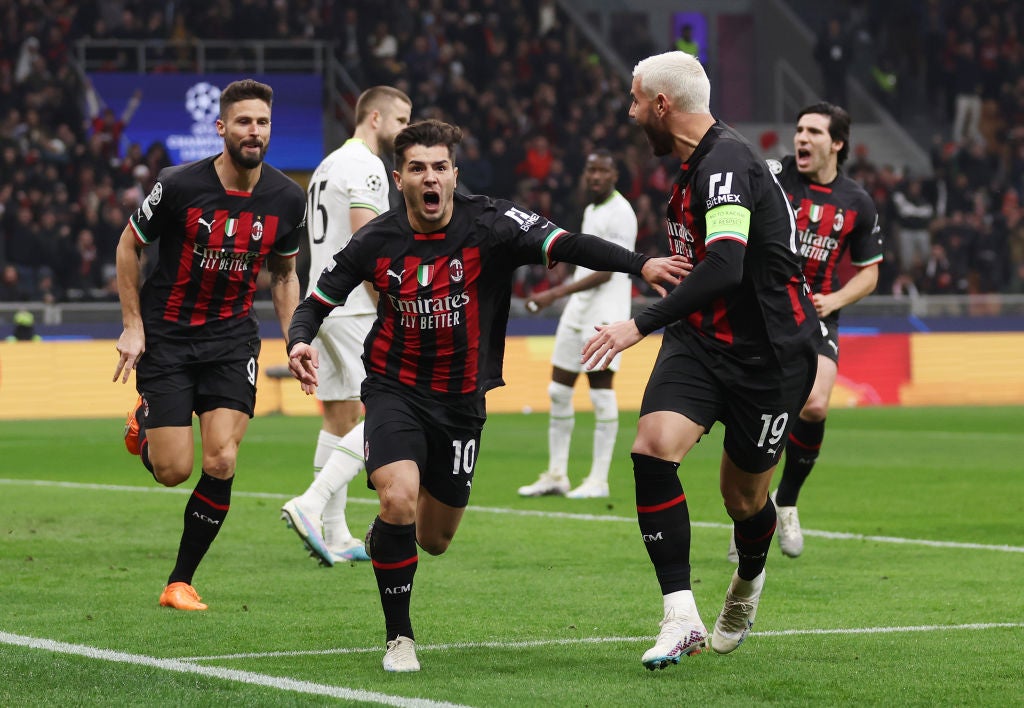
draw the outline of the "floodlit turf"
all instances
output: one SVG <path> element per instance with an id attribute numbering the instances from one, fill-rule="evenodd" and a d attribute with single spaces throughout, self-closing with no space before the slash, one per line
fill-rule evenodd
<path id="1" fill-rule="evenodd" d="M 120 421 L 4 422 L 0 434 L 0 705 L 440 705 L 504 706 L 835 705 L 1009 705 L 1021 702 L 1024 636 L 1024 408 L 833 410 L 821 459 L 801 498 L 801 518 L 807 532 L 805 554 L 794 561 L 772 548 L 757 622 L 749 641 L 728 657 L 705 653 L 653 674 L 639 664 L 660 620 L 660 594 L 636 528 L 628 453 L 637 414 L 623 413 L 608 500 L 519 499 L 514 490 L 533 480 L 546 463 L 546 415 L 493 415 L 485 430 L 471 505 L 450 551 L 440 558 L 421 554 L 412 603 L 422 672 L 394 676 L 382 672 L 383 622 L 371 568 L 366 563 L 320 568 L 279 518 L 279 506 L 308 485 L 317 419 L 272 417 L 253 420 L 242 449 L 230 515 L 194 581 L 210 610 L 187 614 L 158 607 L 157 599 L 174 561 L 186 495 L 191 488 L 163 490 L 122 447 Z M 716 486 L 722 431 L 717 427 L 680 468 L 694 523 L 692 559 L 695 595 L 706 625 L 714 623 L 732 569 L 725 559 L 729 529 Z M 360 536 L 376 509 L 361 479 L 350 491 L 349 526 Z M 588 467 L 592 417 L 579 416 L 571 475 L 577 483 Z"/>

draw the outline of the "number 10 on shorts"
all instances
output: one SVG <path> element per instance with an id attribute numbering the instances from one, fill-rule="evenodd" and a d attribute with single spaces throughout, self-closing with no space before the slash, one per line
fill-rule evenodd
<path id="1" fill-rule="evenodd" d="M 476 439 L 471 439 L 467 441 L 457 440 L 452 440 L 453 452 L 453 467 L 452 474 L 457 476 L 461 472 L 467 474 L 471 474 L 474 468 L 476 453 Z"/>

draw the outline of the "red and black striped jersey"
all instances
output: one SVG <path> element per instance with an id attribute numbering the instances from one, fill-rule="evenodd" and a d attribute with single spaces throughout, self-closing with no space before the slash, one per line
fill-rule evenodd
<path id="1" fill-rule="evenodd" d="M 150 194 L 129 220 L 139 244 L 147 245 L 158 241 L 159 257 L 154 271 L 146 278 L 140 293 L 141 312 L 147 334 L 190 337 L 215 338 L 238 332 L 255 332 L 257 323 L 251 310 L 258 274 L 270 252 L 289 258 L 296 255 L 305 232 L 305 192 L 297 183 L 265 162 L 252 193 L 226 190 L 217 177 L 212 157 L 162 170 Z"/>
<path id="2" fill-rule="evenodd" d="M 641 332 L 650 332 L 658 326 L 667 326 L 670 333 L 694 341 L 714 358 L 725 356 L 741 361 L 759 361 L 772 354 L 783 363 L 817 336 L 819 324 L 796 254 L 794 221 L 783 191 L 766 164 L 739 133 L 719 121 L 710 128 L 687 161 L 682 165 L 667 207 L 667 228 L 670 252 L 688 257 L 694 264 L 694 270 L 663 300 L 649 307 L 635 319 Z M 716 273 L 733 274 L 734 287 L 722 286 Z M 715 229 L 708 228 L 708 213 L 715 212 Z"/>
<path id="3" fill-rule="evenodd" d="M 790 155 L 780 161 L 768 160 L 769 168 L 776 174 L 786 193 L 795 215 L 797 232 L 798 253 L 802 259 L 804 273 L 813 293 L 830 294 L 840 288 L 838 266 L 844 252 L 849 249 L 851 262 L 856 267 L 863 267 L 881 262 L 883 258 L 883 241 L 873 200 L 857 182 L 839 173 L 831 183 L 823 185 L 812 182 L 802 175 L 797 168 L 794 157 Z"/>
<path id="4" fill-rule="evenodd" d="M 647 258 L 595 236 L 568 233 L 542 217 L 508 201 L 455 193 L 452 219 L 441 232 L 414 233 L 404 207 L 389 211 L 366 224 L 336 256 L 296 311 L 289 329 L 289 348 L 296 342 L 311 342 L 323 317 L 364 281 L 369 281 L 379 294 L 376 319 L 365 342 L 363 360 L 368 376 L 381 376 L 425 392 L 447 394 L 478 394 L 502 384 L 502 365 L 514 270 L 524 264 L 564 261 L 594 269 L 639 273 Z"/>

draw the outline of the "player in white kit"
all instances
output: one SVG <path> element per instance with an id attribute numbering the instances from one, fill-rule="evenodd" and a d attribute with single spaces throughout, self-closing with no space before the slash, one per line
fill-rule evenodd
<path id="1" fill-rule="evenodd" d="M 361 541 L 350 534 L 345 515 L 348 483 L 364 468 L 360 389 L 365 373 L 361 358 L 363 344 L 376 315 L 376 295 L 366 284 L 352 292 L 345 305 L 334 309 L 322 325 L 313 344 L 320 352 L 319 385 L 315 391 L 323 406 L 323 420 L 314 456 L 314 481 L 302 496 L 291 499 L 282 508 L 282 519 L 297 532 L 309 550 L 323 565 L 332 566 L 335 562 L 369 560 Z M 395 137 L 411 120 L 411 100 L 404 92 L 389 86 L 376 86 L 363 92 L 356 103 L 356 127 L 352 137 L 324 158 L 311 177 L 307 191 L 307 216 L 310 254 L 309 289 L 314 286 L 322 271 L 333 263 L 333 255 L 345 247 L 358 229 L 389 208 L 389 182 L 381 154 L 392 151 Z"/>
<path id="2" fill-rule="evenodd" d="M 570 490 L 568 460 L 571 437 L 575 423 L 572 389 L 581 370 L 581 353 L 584 344 L 594 333 L 594 326 L 629 318 L 632 284 L 627 273 L 596 272 L 578 266 L 572 277 L 565 283 L 533 295 L 527 300 L 527 308 L 535 313 L 564 296 L 570 296 L 558 323 L 552 360 L 552 380 L 549 386 L 550 407 L 549 430 L 549 465 L 535 483 L 518 488 L 521 496 L 564 495 L 570 498 L 593 498 L 609 496 L 608 474 L 618 427 L 619 413 L 613 383 L 614 372 L 618 370 L 621 356 L 617 356 L 606 370 L 586 372 L 596 420 L 590 473 L 577 488 Z M 599 236 L 630 250 L 634 249 L 637 233 L 637 218 L 628 200 L 614 189 L 618 175 L 613 156 L 606 150 L 598 149 L 589 154 L 584 170 L 583 177 L 590 202 L 584 212 L 581 232 Z"/>

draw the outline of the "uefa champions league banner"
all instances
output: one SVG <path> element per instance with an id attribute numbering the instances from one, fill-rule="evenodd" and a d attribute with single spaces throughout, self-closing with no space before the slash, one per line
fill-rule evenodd
<path id="1" fill-rule="evenodd" d="M 231 82 L 243 78 L 252 78 L 270 85 L 274 89 L 271 142 L 267 157 L 269 163 L 282 170 L 313 170 L 323 156 L 322 97 L 322 76 L 302 74 L 253 75 L 249 74 L 151 74 L 94 73 L 89 76 L 101 104 L 111 108 L 118 119 L 137 90 L 141 92 L 141 102 L 124 130 L 120 148 L 122 155 L 128 144 L 138 143 L 144 151 L 154 142 L 162 142 L 168 150 L 171 160 L 177 165 L 221 152 L 224 142 L 217 134 L 215 124 L 219 111 L 220 91 Z"/>

